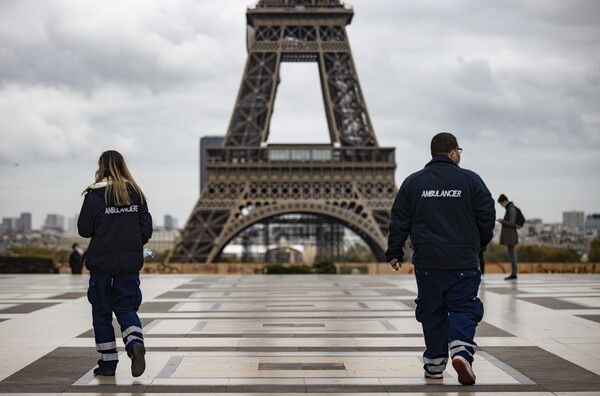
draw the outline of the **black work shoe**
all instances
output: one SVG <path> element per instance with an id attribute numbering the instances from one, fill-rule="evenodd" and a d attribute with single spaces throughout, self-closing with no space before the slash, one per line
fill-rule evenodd
<path id="1" fill-rule="evenodd" d="M 108 371 L 99 367 L 98 367 L 94 369 L 93 373 L 97 376 L 115 376 L 115 371 Z"/>
<path id="2" fill-rule="evenodd" d="M 458 380 L 460 384 L 467 385 L 471 385 L 475 384 L 476 377 L 471 367 L 471 364 L 462 356 L 459 355 L 452 359 L 452 365 L 458 375 Z"/>
<path id="3" fill-rule="evenodd" d="M 144 356 L 146 352 L 144 345 L 140 343 L 136 343 L 133 347 L 131 357 L 132 361 L 131 368 L 131 372 L 133 377 L 138 377 L 142 375 L 145 370 L 146 365 Z"/>
<path id="4" fill-rule="evenodd" d="M 515 275 L 511 275 L 509 276 L 504 278 L 504 280 L 508 280 L 517 279 L 517 276 Z"/>

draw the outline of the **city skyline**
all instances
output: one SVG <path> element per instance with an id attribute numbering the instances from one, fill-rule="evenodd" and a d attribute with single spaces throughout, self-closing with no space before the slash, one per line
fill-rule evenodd
<path id="1" fill-rule="evenodd" d="M 48 224 L 48 219 L 55 216 L 61 217 L 64 227 L 65 232 L 71 228 L 76 229 L 76 222 L 78 213 L 71 216 L 60 213 L 48 213 L 43 216 L 43 220 L 38 223 L 34 222 L 30 212 L 23 212 L 17 215 L 0 217 L 1 220 L 9 219 L 17 222 L 24 214 L 29 216 L 28 223 L 31 227 L 25 227 L 32 231 L 38 231 L 42 230 L 47 226 L 53 227 L 57 224 Z M 531 223 L 542 222 L 543 224 L 562 225 L 568 228 L 572 228 L 573 220 L 573 216 L 581 217 L 580 226 L 584 226 L 590 217 L 600 217 L 600 213 L 596 212 L 591 213 L 587 213 L 583 211 L 570 210 L 568 211 L 563 211 L 561 221 L 555 222 L 549 222 L 542 218 L 527 218 L 526 221 Z M 161 216 L 154 216 L 153 219 L 154 226 L 158 229 L 181 229 L 184 225 L 179 223 L 179 219 L 169 214 Z M 161 219 L 163 223 L 158 223 L 156 219 Z M 70 226 L 70 222 L 74 222 L 74 227 Z M 35 224 L 40 224 L 36 228 Z"/>
<path id="2" fill-rule="evenodd" d="M 0 57 L 0 217 L 12 217 L 31 211 L 36 229 L 48 213 L 77 214 L 81 206 L 83 189 L 92 182 L 100 152 L 114 148 L 123 153 L 137 182 L 148 196 L 150 211 L 159 219 L 168 212 L 185 223 L 198 197 L 198 141 L 201 136 L 225 134 L 244 68 L 247 0 L 161 2 L 152 0 L 123 3 L 26 0 L 0 3 L 0 43 L 5 50 Z M 485 3 L 469 0 L 405 3 L 388 0 L 347 0 L 356 13 L 348 30 L 361 85 L 380 146 L 396 147 L 396 184 L 429 161 L 429 139 L 440 130 L 454 132 L 464 150 L 461 166 L 479 172 L 495 199 L 504 192 L 527 216 L 558 224 L 564 211 L 600 212 L 600 91 L 598 2 L 583 0 L 564 2 L 559 0 Z M 316 64 L 284 64 L 268 143 L 329 143 Z M 498 218 L 505 211 L 497 204 Z"/>
<path id="3" fill-rule="evenodd" d="M 60 213 L 47 213 L 39 223 L 34 223 L 31 212 L 23 212 L 16 216 L 4 216 L 0 217 L 0 231 L 21 231 L 23 228 L 25 232 L 36 231 L 42 231 L 45 229 L 52 229 L 56 230 L 61 229 L 64 231 L 77 231 L 77 223 L 78 213 L 71 215 L 67 215 Z M 162 224 L 157 222 L 157 217 L 153 217 L 154 227 L 158 229 L 165 229 L 169 230 L 178 228 L 179 220 L 171 215 L 167 214 L 160 217 L 162 220 Z M 4 230 L 5 223 L 11 223 L 11 230 Z M 40 224 L 37 227 L 33 224 Z"/>

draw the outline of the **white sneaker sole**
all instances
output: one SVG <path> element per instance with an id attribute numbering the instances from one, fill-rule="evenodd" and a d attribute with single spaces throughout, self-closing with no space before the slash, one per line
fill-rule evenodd
<path id="1" fill-rule="evenodd" d="M 424 373 L 424 377 L 430 379 L 443 379 L 443 373 L 437 374 L 431 374 L 425 371 Z"/>

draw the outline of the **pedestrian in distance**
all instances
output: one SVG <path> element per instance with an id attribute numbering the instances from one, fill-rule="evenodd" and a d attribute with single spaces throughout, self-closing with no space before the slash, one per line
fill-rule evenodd
<path id="1" fill-rule="evenodd" d="M 474 384 L 476 379 L 472 367 L 476 344 L 474 340 L 476 327 L 483 317 L 483 304 L 477 296 L 481 278 L 478 253 L 492 240 L 495 216 L 494 201 L 486 185 L 476 173 L 459 167 L 462 150 L 453 134 L 443 132 L 434 136 L 431 142 L 431 161 L 421 170 L 407 177 L 397 193 L 391 212 L 386 259 L 394 270 L 399 270 L 403 261 L 403 246 L 410 235 L 413 251 L 412 259 L 418 291 L 416 302 L 416 318 L 422 325 L 426 347 L 423 357 L 425 378 L 442 379 L 450 355 L 460 383 L 467 385 Z"/>
<path id="2" fill-rule="evenodd" d="M 71 270 L 71 274 L 81 274 L 83 265 L 83 257 L 80 251 L 80 246 L 77 242 L 72 245 L 72 251 L 69 257 L 69 263 Z"/>
<path id="3" fill-rule="evenodd" d="M 139 272 L 143 265 L 143 247 L 152 235 L 152 219 L 148 209 L 146 197 L 132 176 L 121 154 L 113 150 L 102 153 L 99 159 L 94 183 L 84 190 L 85 197 L 78 220 L 78 231 L 81 236 L 91 239 L 86 255 L 85 265 L 90 272 L 89 286 L 87 295 L 92 307 L 93 324 L 96 347 L 101 356 L 94 371 L 94 375 L 114 376 L 118 362 L 117 346 L 112 322 L 114 312 L 120 327 L 127 354 L 131 359 L 131 373 L 135 377 L 142 375 L 145 369 L 145 348 L 141 322 L 137 314 L 142 298 Z"/>
<path id="4" fill-rule="evenodd" d="M 497 221 L 502 225 L 500 237 L 500 244 L 507 246 L 509 257 L 511 261 L 511 274 L 503 279 L 510 280 L 517 279 L 518 269 L 518 265 L 515 247 L 518 243 L 517 222 L 517 210 L 515 205 L 508 199 L 506 195 L 502 194 L 498 197 L 498 201 L 505 209 L 505 213 L 504 218 L 498 218 Z"/>

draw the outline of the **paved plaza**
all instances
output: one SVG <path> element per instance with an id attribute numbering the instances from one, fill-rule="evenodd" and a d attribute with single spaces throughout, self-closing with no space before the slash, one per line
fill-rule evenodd
<path id="1" fill-rule="evenodd" d="M 91 308 L 86 297 L 87 275 L 0 275 L 0 395 L 196 394 L 241 395 L 309 394 L 372 395 L 600 395 L 600 275 L 560 275 L 524 274 L 512 283 L 494 274 L 485 276 L 480 294 L 485 306 L 485 316 L 478 329 L 476 340 L 479 346 L 474 366 L 478 382 L 472 386 L 459 385 L 450 364 L 442 380 L 424 379 L 421 358 L 424 345 L 420 325 L 414 318 L 415 281 L 412 275 L 287 275 L 283 276 L 237 275 L 150 275 L 141 277 L 144 302 L 140 310 L 148 350 L 146 372 L 139 378 L 131 377 L 129 360 L 118 337 L 120 363 L 115 377 L 94 377 L 92 372 L 97 358 L 91 323 Z"/>

